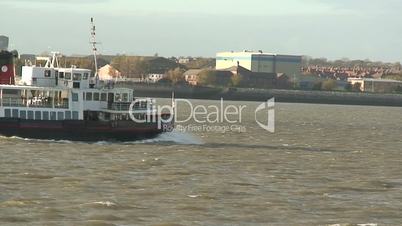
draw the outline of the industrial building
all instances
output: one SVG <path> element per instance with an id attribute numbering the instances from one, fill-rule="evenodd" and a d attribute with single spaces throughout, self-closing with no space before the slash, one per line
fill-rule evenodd
<path id="1" fill-rule="evenodd" d="M 268 53 L 248 51 L 244 51 L 242 52 L 223 52 L 217 53 L 216 58 L 216 69 L 221 70 L 229 68 L 235 66 L 241 66 L 253 72 L 262 73 L 283 73 L 289 76 L 296 76 L 301 74 L 301 63 L 302 57 L 297 55 L 285 55 Z"/>
<path id="2" fill-rule="evenodd" d="M 387 93 L 391 93 L 399 90 L 402 89 L 402 81 L 393 80 L 389 79 L 383 79 L 363 78 L 349 78 L 348 81 L 352 86 L 359 86 L 361 91 L 364 92 L 370 92 Z"/>

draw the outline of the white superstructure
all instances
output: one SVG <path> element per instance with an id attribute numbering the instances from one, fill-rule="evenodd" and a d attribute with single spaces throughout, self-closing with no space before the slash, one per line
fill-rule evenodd
<path id="1" fill-rule="evenodd" d="M 23 66 L 22 73 L 22 78 L 19 85 L 0 85 L 0 117 L 39 120 L 87 120 L 92 117 L 100 118 L 103 120 L 110 120 L 129 119 L 128 110 L 134 98 L 132 89 L 124 88 L 114 88 L 109 85 L 97 85 L 91 82 L 95 75 L 90 69 L 70 68 L 61 68 L 57 63 L 57 53 L 48 58 L 45 66 Z M 142 111 L 149 110 L 152 101 L 148 99 L 147 103 L 140 104 L 137 108 Z"/>

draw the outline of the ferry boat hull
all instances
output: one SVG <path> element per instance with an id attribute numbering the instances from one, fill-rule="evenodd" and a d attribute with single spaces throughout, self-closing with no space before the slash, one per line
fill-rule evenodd
<path id="1" fill-rule="evenodd" d="M 132 141 L 153 138 L 162 133 L 171 131 L 174 126 L 169 123 L 163 124 L 159 126 L 155 123 L 136 123 L 132 121 L 116 121 L 112 122 L 92 121 L 72 120 L 54 121 L 56 120 L 42 121 L 24 119 L 2 118 L 0 121 L 0 135 L 8 137 L 15 137 L 46 140 L 59 140 L 82 141 L 92 142 L 97 141 Z"/>

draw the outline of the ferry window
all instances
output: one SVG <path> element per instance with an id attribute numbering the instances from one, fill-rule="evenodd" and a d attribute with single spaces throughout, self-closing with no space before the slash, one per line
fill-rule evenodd
<path id="1" fill-rule="evenodd" d="M 37 84 L 37 78 L 32 78 L 32 84 L 35 85 Z"/>
<path id="2" fill-rule="evenodd" d="M 73 110 L 72 115 L 73 120 L 78 120 L 79 119 L 79 115 L 78 111 L 74 111 Z"/>
<path id="3" fill-rule="evenodd" d="M 88 75 L 88 73 L 84 73 L 83 76 L 83 80 L 87 80 L 88 78 L 89 73 Z"/>
<path id="4" fill-rule="evenodd" d="M 64 120 L 64 112 L 57 112 L 57 120 Z"/>
<path id="5" fill-rule="evenodd" d="M 78 102 L 78 93 L 72 93 L 72 101 L 74 102 Z"/>
<path id="6" fill-rule="evenodd" d="M 59 72 L 59 78 L 63 79 L 64 77 L 64 72 Z"/>
<path id="7" fill-rule="evenodd" d="M 105 93 L 101 93 L 101 101 L 107 101 L 107 94 Z"/>
<path id="8" fill-rule="evenodd" d="M 115 102 L 117 102 L 121 101 L 121 98 L 119 93 L 116 93 L 115 96 Z"/>
<path id="9" fill-rule="evenodd" d="M 128 94 L 127 93 L 123 93 L 123 102 L 128 102 Z"/>
<path id="10" fill-rule="evenodd" d="M 66 111 L 65 114 L 65 119 L 67 120 L 71 120 L 71 111 Z"/>
<path id="11" fill-rule="evenodd" d="M 4 112 L 5 112 L 5 116 L 6 118 L 10 118 L 11 116 L 11 110 L 9 109 L 5 109 Z"/>
<path id="12" fill-rule="evenodd" d="M 74 73 L 73 76 L 73 80 L 77 81 L 80 80 L 81 80 L 82 75 L 79 73 Z"/>
<path id="13" fill-rule="evenodd" d="M 91 78 L 95 77 L 95 75 L 96 74 L 92 73 L 90 75 Z"/>
<path id="14" fill-rule="evenodd" d="M 12 112 L 12 117 L 14 118 L 18 118 L 19 114 L 19 110 L 17 109 L 13 109 Z"/>
<path id="15" fill-rule="evenodd" d="M 18 90 L 7 89 L 3 89 L 3 95 L 8 94 L 14 95 L 18 95 Z"/>
<path id="16" fill-rule="evenodd" d="M 45 70 L 44 73 L 44 77 L 51 77 L 51 71 L 49 70 Z"/>
<path id="17" fill-rule="evenodd" d="M 49 120 L 49 112 L 48 111 L 44 111 L 42 114 L 43 118 L 43 120 Z"/>
<path id="18" fill-rule="evenodd" d="M 80 87 L 80 82 L 73 82 L 73 88 L 79 89 Z"/>
<path id="19" fill-rule="evenodd" d="M 86 98 L 84 98 L 88 101 L 92 101 L 92 92 L 87 92 L 86 94 Z"/>
<path id="20" fill-rule="evenodd" d="M 35 119 L 37 120 L 41 120 L 41 111 L 35 111 Z"/>
<path id="21" fill-rule="evenodd" d="M 26 119 L 26 111 L 20 111 L 20 118 L 22 119 Z"/>
<path id="22" fill-rule="evenodd" d="M 26 112 L 28 113 L 27 116 L 28 114 L 28 119 L 34 119 L 34 113 L 35 112 L 31 111 Z"/>
<path id="23" fill-rule="evenodd" d="M 95 101 L 99 101 L 99 97 L 100 99 L 99 94 L 100 93 L 95 92 L 94 94 L 93 92 L 93 100 Z"/>
<path id="24" fill-rule="evenodd" d="M 147 102 L 145 101 L 140 102 L 141 104 L 141 108 L 147 108 Z"/>
<path id="25" fill-rule="evenodd" d="M 65 79 L 71 79 L 71 73 L 70 72 L 66 72 L 65 75 Z"/>
<path id="26" fill-rule="evenodd" d="M 56 112 L 51 112 L 50 115 L 50 120 L 56 120 Z"/>

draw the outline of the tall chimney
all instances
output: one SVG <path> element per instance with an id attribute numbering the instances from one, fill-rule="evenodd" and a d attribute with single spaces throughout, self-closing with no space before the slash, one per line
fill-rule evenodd
<path id="1" fill-rule="evenodd" d="M 4 51 L 8 50 L 9 40 L 10 39 L 6 36 L 4 36 L 0 35 L 0 51 Z"/>

